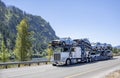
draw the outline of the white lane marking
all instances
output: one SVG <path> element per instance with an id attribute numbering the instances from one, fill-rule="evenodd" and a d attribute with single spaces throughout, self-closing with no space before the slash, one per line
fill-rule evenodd
<path id="1" fill-rule="evenodd" d="M 64 77 L 65 78 L 72 78 L 85 74 L 98 70 L 103 69 L 107 67 L 109 66 L 104 66 L 106 67 L 97 68 L 89 71 L 90 70 L 83 72 L 82 72 L 68 76 Z M 112 66 L 116 65 L 120 64 L 120 63 L 115 63 L 117 64 L 111 65 L 108 67 L 114 67 Z"/>

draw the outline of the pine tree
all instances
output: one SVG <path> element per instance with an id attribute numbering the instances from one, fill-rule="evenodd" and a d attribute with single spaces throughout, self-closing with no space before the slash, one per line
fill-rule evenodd
<path id="1" fill-rule="evenodd" d="M 2 62 L 7 62 L 9 59 L 9 55 L 8 50 L 5 45 L 4 39 L 2 39 L 1 50 L 1 58 Z"/>
<path id="2" fill-rule="evenodd" d="M 48 48 L 47 50 L 48 54 L 48 60 L 50 61 L 52 54 L 53 56 L 53 52 L 52 48 Z"/>
<path id="3" fill-rule="evenodd" d="M 113 53 L 117 54 L 118 52 L 117 48 L 113 48 Z"/>
<path id="4" fill-rule="evenodd" d="M 20 61 L 24 61 L 29 60 L 32 54 L 32 43 L 31 36 L 31 32 L 29 32 L 29 25 L 27 20 L 25 19 L 23 19 L 17 27 L 17 32 L 18 30 L 17 36 L 16 43 L 14 51 L 15 54 L 17 59 Z"/>

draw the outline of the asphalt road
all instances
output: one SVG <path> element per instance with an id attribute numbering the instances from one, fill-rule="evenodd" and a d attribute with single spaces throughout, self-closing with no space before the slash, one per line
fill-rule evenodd
<path id="1" fill-rule="evenodd" d="M 29 67 L 16 68 L 4 69 L 2 69 L 0 71 L 0 78 L 99 78 L 111 71 L 115 69 L 116 71 L 116 69 L 120 69 L 120 57 L 114 57 L 114 58 L 110 60 L 100 61 L 92 63 L 88 63 L 86 64 L 84 63 L 71 65 L 69 66 L 59 66 L 55 67 L 51 65 L 33 66 Z"/>

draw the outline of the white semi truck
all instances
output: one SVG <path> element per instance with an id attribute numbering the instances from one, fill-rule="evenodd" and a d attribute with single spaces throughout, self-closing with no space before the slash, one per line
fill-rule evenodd
<path id="1" fill-rule="evenodd" d="M 68 65 L 75 63 L 82 62 L 88 62 L 92 61 L 92 58 L 90 54 L 91 54 L 92 49 L 90 48 L 92 48 L 90 43 L 88 43 L 88 40 L 84 39 L 77 39 L 73 40 L 74 42 L 74 44 L 72 45 L 61 45 L 57 46 L 59 45 L 55 46 L 54 44 L 53 51 L 54 49 L 54 54 L 52 60 L 53 66 L 58 65 L 65 65 L 63 64 Z"/>
<path id="2" fill-rule="evenodd" d="M 53 40 L 51 44 L 52 46 L 53 52 L 54 50 L 53 58 L 51 59 L 53 66 L 60 65 L 69 65 L 74 63 L 83 62 L 89 62 L 103 60 L 107 59 L 111 59 L 113 57 L 112 50 L 112 46 L 109 44 L 103 43 L 105 44 L 99 43 L 97 43 L 93 45 L 90 43 L 88 39 L 76 39 L 72 40 L 69 38 L 64 38 L 57 40 Z"/>

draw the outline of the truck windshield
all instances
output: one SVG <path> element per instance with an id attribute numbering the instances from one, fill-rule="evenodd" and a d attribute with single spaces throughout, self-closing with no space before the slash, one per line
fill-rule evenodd
<path id="1" fill-rule="evenodd" d="M 63 52 L 63 48 L 59 47 L 55 48 L 54 47 L 54 52 Z"/>
<path id="2" fill-rule="evenodd" d="M 55 53 L 56 52 L 69 52 L 69 48 L 64 48 L 66 47 L 62 48 L 64 47 L 57 47 L 53 49 Z"/>

